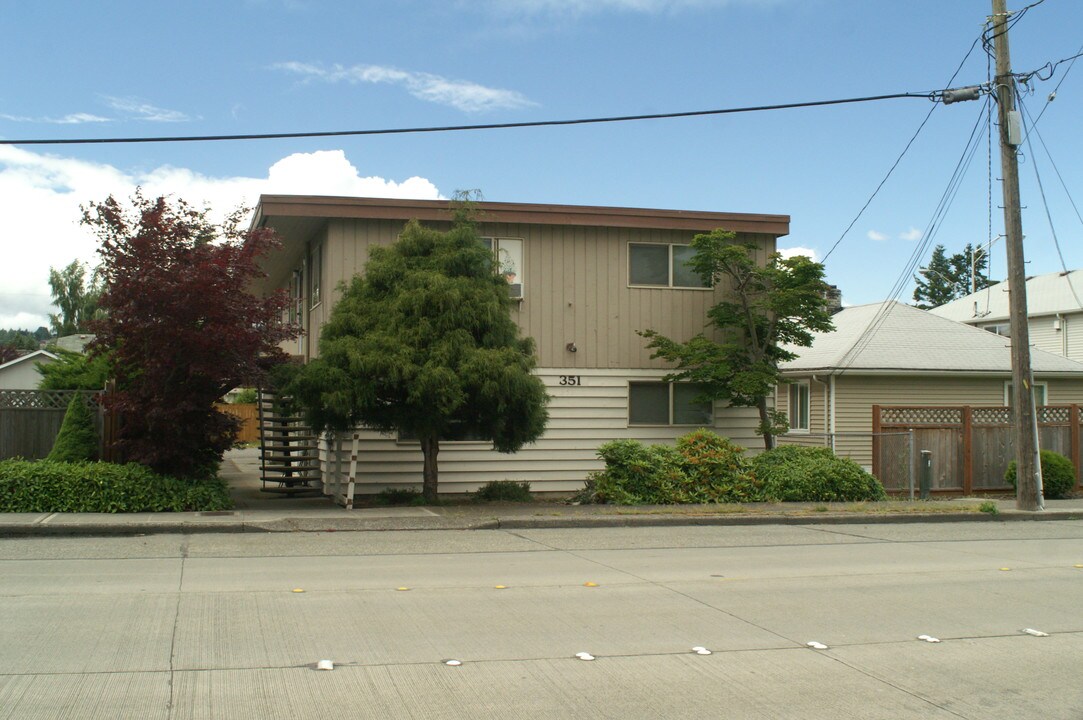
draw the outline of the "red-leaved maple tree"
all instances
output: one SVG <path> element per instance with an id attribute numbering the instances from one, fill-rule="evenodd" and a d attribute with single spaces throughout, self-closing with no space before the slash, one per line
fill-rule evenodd
<path id="1" fill-rule="evenodd" d="M 83 208 L 83 222 L 100 238 L 100 272 L 105 286 L 99 303 L 106 316 L 93 325 L 97 336 L 90 352 L 109 355 L 116 387 L 106 400 L 123 418 L 116 446 L 127 460 L 142 463 L 160 472 L 183 476 L 199 475 L 213 468 L 236 437 L 238 420 L 216 410 L 214 404 L 228 389 L 258 383 L 269 367 L 287 358 L 278 344 L 297 333 L 281 319 L 287 300 L 284 293 L 261 297 L 251 292 L 252 281 L 263 276 L 257 260 L 279 246 L 273 231 L 267 229 L 243 230 L 244 209 L 235 210 L 220 223 L 210 221 L 207 209 L 197 209 L 178 199 L 148 199 L 137 190 L 128 208 L 111 197 Z"/>

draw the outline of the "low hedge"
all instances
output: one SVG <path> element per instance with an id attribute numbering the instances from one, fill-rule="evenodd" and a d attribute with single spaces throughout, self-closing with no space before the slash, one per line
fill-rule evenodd
<path id="1" fill-rule="evenodd" d="M 13 459 L 0 461 L 0 512 L 102 512 L 106 513 L 210 511 L 232 508 L 232 503 L 226 483 L 217 476 L 190 480 L 159 475 L 141 465 L 135 464 L 120 465 L 101 462 L 61 462 L 45 460 L 36 462 Z"/>
<path id="2" fill-rule="evenodd" d="M 1043 497 L 1050 499 L 1057 499 L 1067 497 L 1073 490 L 1076 484 L 1076 474 L 1074 466 L 1068 457 L 1050 450 L 1040 450 L 1040 462 L 1042 475 Z M 1016 488 L 1017 463 L 1013 460 L 1009 465 L 1005 475 L 1005 480 L 1012 488 Z"/>
<path id="3" fill-rule="evenodd" d="M 882 483 L 852 460 L 834 455 L 830 449 L 821 447 L 780 446 L 754 457 L 752 464 L 756 478 L 761 483 L 764 496 L 769 500 L 785 502 L 843 502 L 887 499 Z"/>

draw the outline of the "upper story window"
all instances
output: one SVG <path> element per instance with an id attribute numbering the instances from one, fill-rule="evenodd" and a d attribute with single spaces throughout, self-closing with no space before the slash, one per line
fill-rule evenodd
<path id="1" fill-rule="evenodd" d="M 990 324 L 981 326 L 981 329 L 1003 336 L 1010 337 L 1011 334 L 1010 329 L 1010 322 L 1001 322 L 1003 323 Z"/>
<path id="2" fill-rule="evenodd" d="M 710 287 L 688 264 L 695 252 L 690 245 L 668 244 L 649 244 L 629 243 L 629 284 L 635 286 L 690 288 L 706 288 Z"/>
<path id="3" fill-rule="evenodd" d="M 494 260 L 497 272 L 505 277 L 509 285 L 509 295 L 513 298 L 523 298 L 523 239 L 516 238 L 483 237 L 482 241 L 494 254 Z"/>

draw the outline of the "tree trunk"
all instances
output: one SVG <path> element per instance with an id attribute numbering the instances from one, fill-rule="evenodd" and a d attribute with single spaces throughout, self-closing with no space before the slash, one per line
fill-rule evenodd
<path id="1" fill-rule="evenodd" d="M 767 399 L 766 397 L 760 397 L 757 403 L 760 421 L 760 426 L 763 431 L 765 450 L 770 450 L 774 448 L 776 444 L 775 437 L 771 430 L 772 425 L 770 421 Z"/>
<path id="2" fill-rule="evenodd" d="M 438 499 L 438 469 L 437 458 L 439 451 L 439 438 L 430 437 L 420 439 L 421 448 L 423 453 L 423 499 L 429 503 L 436 503 Z"/>

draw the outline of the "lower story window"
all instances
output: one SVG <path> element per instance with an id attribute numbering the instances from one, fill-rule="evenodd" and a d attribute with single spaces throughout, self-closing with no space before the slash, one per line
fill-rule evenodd
<path id="1" fill-rule="evenodd" d="M 629 425 L 663 426 L 668 425 L 691 426 L 713 426 L 713 416 L 712 403 L 696 400 L 705 391 L 702 385 L 692 383 L 633 382 L 629 384 Z"/>
<path id="2" fill-rule="evenodd" d="M 1033 382 L 1032 387 L 1036 406 L 1043 406 L 1048 405 L 1048 384 L 1045 382 Z M 1007 380 L 1004 385 L 1004 406 L 1011 406 L 1013 397 L 1013 383 Z"/>
<path id="3" fill-rule="evenodd" d="M 810 388 L 808 382 L 799 382 L 788 385 L 788 422 L 791 431 L 808 431 L 810 427 Z"/>

